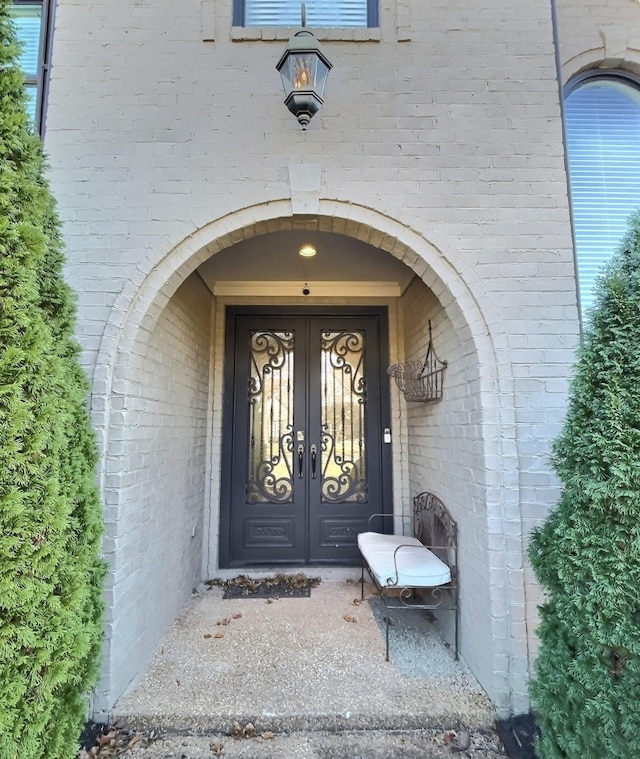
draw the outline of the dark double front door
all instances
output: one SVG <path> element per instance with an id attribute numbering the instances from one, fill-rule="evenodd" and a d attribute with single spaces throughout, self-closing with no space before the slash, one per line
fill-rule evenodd
<path id="1" fill-rule="evenodd" d="M 243 313 L 229 309 L 227 336 L 234 348 L 226 353 L 230 364 L 227 382 L 221 526 L 221 564 L 228 566 L 288 563 L 355 563 L 359 558 L 355 536 L 366 527 L 370 514 L 386 510 L 387 502 L 389 447 L 382 428 L 387 425 L 388 404 L 383 397 L 381 374 L 386 325 L 382 312 L 365 315 L 297 313 L 287 316 Z"/>

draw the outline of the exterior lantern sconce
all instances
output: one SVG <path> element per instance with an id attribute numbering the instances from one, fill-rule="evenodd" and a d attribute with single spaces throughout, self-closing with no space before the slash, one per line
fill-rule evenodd
<path id="1" fill-rule="evenodd" d="M 306 28 L 306 12 L 304 3 L 301 7 L 301 29 L 291 37 L 276 67 L 281 76 L 286 97 L 284 103 L 297 119 L 304 130 L 323 103 L 323 96 L 329 70 L 333 67 L 322 51 L 316 37 Z"/>

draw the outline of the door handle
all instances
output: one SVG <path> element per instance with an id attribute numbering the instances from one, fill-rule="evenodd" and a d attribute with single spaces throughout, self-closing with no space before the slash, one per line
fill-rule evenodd
<path id="1" fill-rule="evenodd" d="M 304 477 L 303 470 L 304 448 L 304 444 L 299 444 L 297 449 L 298 457 L 298 476 L 301 480 Z"/>
<path id="2" fill-rule="evenodd" d="M 312 479 L 316 479 L 317 476 L 316 471 L 316 466 L 317 454 L 318 450 L 316 445 L 314 444 L 310 446 L 311 458 L 311 469 L 312 473 L 311 475 Z"/>

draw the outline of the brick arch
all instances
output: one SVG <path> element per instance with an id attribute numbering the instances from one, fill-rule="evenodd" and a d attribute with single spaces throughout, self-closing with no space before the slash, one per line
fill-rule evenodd
<path id="1" fill-rule="evenodd" d="M 567 60 L 562 62 L 561 70 L 562 86 L 567 85 L 573 77 L 586 71 L 598 71 L 604 74 L 617 71 L 627 71 L 640 77 L 640 50 L 627 49 L 624 60 L 616 59 L 612 64 L 607 58 L 604 46 L 582 52 Z"/>
<path id="2" fill-rule="evenodd" d="M 486 295 L 481 281 L 465 276 L 471 270 L 459 259 L 457 251 L 438 247 L 417 231 L 420 227 L 419 219 L 401 222 L 402 211 L 394 218 L 381 211 L 342 200 L 319 200 L 316 231 L 337 233 L 368 243 L 394 256 L 411 268 L 439 300 L 454 328 L 470 336 L 477 356 L 482 394 L 484 461 L 491 465 L 493 480 L 487 483 L 487 524 L 489 549 L 492 554 L 490 584 L 504 588 L 504 598 L 497 600 L 494 615 L 496 637 L 508 640 L 512 637 L 509 606 L 525 607 L 522 551 L 507 543 L 504 529 L 507 514 L 519 514 L 519 488 L 516 483 L 518 466 L 514 440 L 504 434 L 513 427 L 514 402 L 508 345 L 503 327 Z M 119 491 L 107 488 L 112 450 L 110 431 L 122 424 L 111 419 L 111 412 L 129 392 L 131 354 L 140 353 L 160 314 L 181 283 L 202 263 L 216 253 L 239 242 L 268 232 L 297 229 L 307 220 L 291 215 L 291 201 L 287 199 L 245 208 L 197 229 L 158 260 L 149 260 L 126 285 L 113 306 L 110 320 L 106 325 L 96 364 L 92 411 L 103 454 L 100 476 L 105 506 L 117 508 L 120 504 Z M 495 671 L 511 672 L 513 655 L 504 651 L 494 663 Z M 515 574 L 523 575 L 518 592 L 513 584 Z M 495 483 L 495 476 L 504 479 L 503 472 L 508 472 L 509 482 Z M 523 684 L 517 681 L 514 688 L 521 689 Z M 510 601 L 505 597 L 509 585 Z M 514 594 L 522 596 L 514 602 Z"/>
<path id="3" fill-rule="evenodd" d="M 291 213 L 290 201 L 284 200 L 244 209 L 212 222 L 195 231 L 175 246 L 158 261 L 150 258 L 127 283 L 116 299 L 104 331 L 96 362 L 92 411 L 97 429 L 106 429 L 105 404 L 97 401 L 113 394 L 123 394 L 127 380 L 128 361 L 121 361 L 153 327 L 164 307 L 183 281 L 201 264 L 216 253 L 239 242 L 268 232 L 300 229 L 300 222 Z M 331 232 L 357 239 L 387 252 L 410 267 L 438 298 L 456 329 L 470 328 L 482 366 L 495 366 L 500 347 L 507 349 L 500 321 L 488 324 L 489 306 L 482 307 L 485 295 L 481 282 L 467 283 L 456 260 L 456 252 L 439 248 L 415 231 L 417 224 L 403 224 L 373 209 L 336 200 L 322 202 L 314 231 Z M 114 369 L 122 365 L 116 381 Z M 491 371 L 495 390 L 496 371 Z"/>
<path id="4" fill-rule="evenodd" d="M 108 456 L 111 401 L 114 396 L 126 396 L 130 364 L 128 357 L 152 330 L 164 307 L 183 281 L 202 263 L 218 252 L 237 243 L 268 232 L 300 229 L 300 222 L 292 213 L 289 199 L 243 209 L 201 227 L 177 244 L 158 261 L 150 258 L 126 284 L 114 303 L 102 337 L 95 368 L 92 398 L 92 416 L 104 456 L 101 478 L 102 486 Z M 457 263 L 457 253 L 439 248 L 415 231 L 417 224 L 404 224 L 373 209 L 340 200 L 320 201 L 320 212 L 317 216 L 317 231 L 332 232 L 360 240 L 389 253 L 413 270 L 440 301 L 454 327 L 459 330 L 469 329 L 483 370 L 483 378 L 487 391 L 504 393 L 511 394 L 511 388 L 504 388 L 505 373 L 498 370 L 499 356 L 508 352 L 501 321 L 489 323 L 490 305 L 482 306 L 486 295 L 480 281 L 466 282 Z"/>

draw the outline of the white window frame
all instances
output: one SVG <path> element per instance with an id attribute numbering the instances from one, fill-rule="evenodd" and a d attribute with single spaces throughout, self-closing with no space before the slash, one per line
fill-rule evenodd
<path id="1" fill-rule="evenodd" d="M 12 0 L 11 5 L 16 7 L 25 6 L 41 6 L 41 21 L 37 68 L 35 76 L 25 72 L 25 84 L 36 88 L 35 115 L 34 128 L 42 135 L 44 134 L 46 110 L 46 106 L 48 91 L 53 32 L 53 20 L 55 5 L 55 0 Z"/>
<path id="2" fill-rule="evenodd" d="M 640 78 L 622 70 L 597 70 L 585 71 L 571 80 L 564 89 L 565 108 L 565 128 L 567 148 L 567 164 L 573 228 L 578 298 L 581 319 L 583 323 L 592 304 L 593 284 L 592 278 L 584 273 L 586 262 L 592 263 L 599 258 L 591 252 L 581 256 L 580 242 L 582 218 L 587 214 L 584 207 L 579 206 L 575 168 L 573 181 L 571 175 L 572 166 L 571 147 L 571 138 L 567 113 L 567 100 L 575 92 L 585 85 L 599 81 L 621 84 L 634 89 L 640 102 Z M 610 247 L 603 251 L 598 264 L 600 273 L 609 259 L 615 254 L 618 244 L 611 243 Z M 640 195 L 634 199 L 625 213 L 626 218 L 635 208 L 640 207 Z M 620 242 L 627 229 L 620 228 Z M 640 155 L 640 131 L 638 137 L 638 155 Z M 616 225 L 620 224 L 620 220 L 616 219 Z M 594 156 L 594 162 L 599 156 Z"/>
<path id="3" fill-rule="evenodd" d="M 348 27 L 355 29 L 375 29 L 379 27 L 379 19 L 378 0 L 364 0 L 367 10 L 367 22 L 366 26 L 362 26 Z M 233 27 L 249 29 L 258 27 L 247 27 L 245 21 L 245 14 L 246 0 L 233 0 Z M 288 26 L 284 23 L 272 25 L 276 28 Z M 300 26 L 297 22 L 294 26 Z"/>

